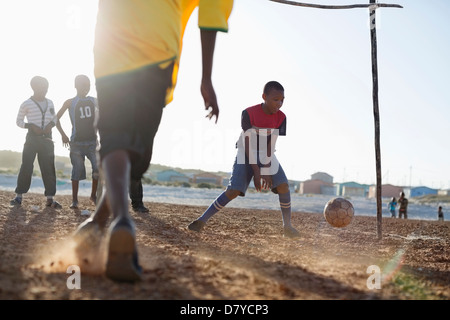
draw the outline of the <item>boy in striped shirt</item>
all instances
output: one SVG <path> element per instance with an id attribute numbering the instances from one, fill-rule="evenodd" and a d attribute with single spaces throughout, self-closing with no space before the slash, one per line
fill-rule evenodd
<path id="1" fill-rule="evenodd" d="M 56 192 L 56 177 L 54 161 L 54 145 L 52 139 L 52 129 L 56 124 L 57 120 L 54 106 L 52 101 L 46 98 L 49 84 L 47 79 L 40 76 L 36 76 L 31 79 L 30 85 L 35 94 L 21 104 L 16 122 L 19 127 L 27 129 L 28 131 L 22 154 L 22 162 L 17 181 L 16 196 L 9 204 L 19 207 L 22 203 L 22 195 L 28 192 L 30 187 L 33 171 L 33 165 L 37 155 L 45 190 L 43 194 L 47 197 L 46 206 L 58 209 L 62 207 L 58 202 L 53 199 Z"/>

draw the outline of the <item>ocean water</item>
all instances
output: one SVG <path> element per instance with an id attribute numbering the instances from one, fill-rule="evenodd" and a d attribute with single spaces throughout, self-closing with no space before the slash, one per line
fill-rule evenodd
<path id="1" fill-rule="evenodd" d="M 205 206 L 209 206 L 222 191 L 222 189 L 214 189 L 175 187 L 166 186 L 144 185 L 144 202 L 153 202 L 190 205 Z M 239 197 L 229 203 L 226 207 L 258 209 L 280 210 L 278 199 L 278 195 L 271 192 L 263 193 L 259 193 L 248 191 L 245 197 Z M 292 211 L 297 212 L 303 212 L 322 213 L 325 205 L 333 196 L 327 195 L 301 195 L 293 192 L 291 195 Z M 408 219 L 437 220 L 437 211 L 439 205 L 443 206 L 445 220 L 449 220 L 450 204 L 438 204 L 427 205 L 415 204 L 410 200 L 408 207 Z M 355 215 L 366 216 L 376 216 L 377 209 L 376 199 L 368 199 L 364 197 L 352 197 L 347 199 L 352 202 L 355 210 Z M 14 191 L 17 181 L 17 176 L 0 174 L 0 190 L 10 191 Z M 69 179 L 63 180 L 57 180 L 57 195 L 71 195 L 71 182 Z M 42 179 L 38 177 L 33 177 L 31 187 L 29 192 L 33 193 L 44 194 L 44 189 Z M 91 182 L 87 180 L 80 181 L 79 190 L 79 195 L 89 197 L 91 189 Z M 390 199 L 383 199 L 382 212 L 382 217 L 390 217 L 390 213 L 387 204 Z"/>

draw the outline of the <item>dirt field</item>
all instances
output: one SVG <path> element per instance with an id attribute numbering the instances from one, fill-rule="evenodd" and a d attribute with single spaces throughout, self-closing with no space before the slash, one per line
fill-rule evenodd
<path id="1" fill-rule="evenodd" d="M 212 219 L 202 234 L 194 233 L 186 229 L 187 224 L 204 212 L 205 207 L 148 203 L 151 214 L 133 214 L 136 222 L 140 262 L 144 270 L 144 281 L 135 284 L 119 283 L 110 280 L 101 274 L 101 264 L 93 267 L 89 273 L 81 273 L 81 289 L 68 289 L 67 283 L 71 273 L 66 273 L 68 266 L 77 264 L 69 236 L 86 217 L 69 208 L 71 196 L 56 196 L 57 200 L 65 207 L 60 210 L 45 208 L 43 195 L 25 194 L 22 208 L 11 208 L 9 202 L 13 197 L 13 193 L 0 190 L 0 299 L 36 300 L 72 300 L 76 299 L 127 300 L 143 299 L 158 300 L 361 300 L 369 299 L 402 300 L 430 299 L 450 300 L 450 222 L 383 219 L 383 240 L 376 240 L 376 218 L 356 216 L 349 227 L 341 229 L 330 227 L 320 214 L 294 212 L 292 220 L 301 233 L 300 239 L 290 240 L 283 237 L 281 231 L 281 213 L 277 211 L 266 211 L 226 208 Z M 381 289 L 368 289 L 368 278 L 378 276 L 367 272 L 369 266 L 378 266 L 381 273 Z M 95 209 L 87 198 L 81 198 L 80 209 Z M 33 206 L 41 207 L 35 213 Z"/>

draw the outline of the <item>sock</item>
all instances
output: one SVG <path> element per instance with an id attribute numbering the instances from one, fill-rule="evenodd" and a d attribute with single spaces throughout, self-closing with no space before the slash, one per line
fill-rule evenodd
<path id="1" fill-rule="evenodd" d="M 291 226 L 291 199 L 290 192 L 285 193 L 279 194 L 279 198 L 280 206 L 282 214 L 283 224 L 284 227 Z"/>
<path id="2" fill-rule="evenodd" d="M 225 196 L 225 191 L 220 195 L 215 199 L 215 200 L 203 214 L 198 220 L 200 220 L 206 223 L 210 218 L 228 204 L 230 201 L 226 195 Z"/>
<path id="3" fill-rule="evenodd" d="M 17 193 L 16 196 L 16 198 L 22 199 L 22 194 Z"/>

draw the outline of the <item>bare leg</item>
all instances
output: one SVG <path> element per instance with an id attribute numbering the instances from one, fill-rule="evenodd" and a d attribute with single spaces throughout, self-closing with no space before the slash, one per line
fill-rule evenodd
<path id="1" fill-rule="evenodd" d="M 88 223 L 93 222 L 101 228 L 99 229 L 104 229 L 112 211 L 113 213 L 113 217 L 124 216 L 131 219 L 128 210 L 128 190 L 123 186 L 128 186 L 128 184 L 122 184 L 123 179 L 128 179 L 130 163 L 129 165 L 128 154 L 124 151 L 116 151 L 117 155 L 117 159 L 113 153 L 106 156 L 103 162 L 104 166 L 104 180 L 109 181 L 108 177 L 112 176 L 113 180 L 111 183 L 114 186 L 107 186 L 106 191 L 101 193 L 99 202 L 95 211 L 79 228 Z M 93 181 L 91 197 L 98 193 L 98 184 L 99 180 L 95 180 L 95 187 Z M 112 197 L 113 201 L 111 202 L 107 199 Z M 125 177 L 120 178 L 120 174 L 125 175 Z M 125 201 L 123 198 L 123 194 L 125 194 Z M 122 197 L 122 201 L 120 201 L 120 197 Z"/>
<path id="2" fill-rule="evenodd" d="M 277 187 L 277 189 L 282 216 L 283 226 L 284 232 L 284 236 L 290 238 L 296 238 L 300 236 L 299 232 L 291 225 L 291 199 L 289 187 L 288 183 L 283 183 Z"/>
<path id="3" fill-rule="evenodd" d="M 70 208 L 75 209 L 79 208 L 78 207 L 78 199 L 79 181 L 77 180 L 72 180 L 72 203 L 70 207 Z"/>
<path id="4" fill-rule="evenodd" d="M 136 281 L 141 280 L 142 270 L 139 265 L 137 249 L 135 237 L 135 228 L 134 223 L 128 209 L 129 207 L 128 199 L 131 163 L 129 157 L 128 152 L 124 150 L 118 150 L 110 153 L 104 157 L 102 164 L 106 189 L 105 195 L 108 205 L 112 212 L 114 219 L 109 227 L 108 242 L 108 253 L 105 273 L 110 279 L 121 281 Z"/>
<path id="5" fill-rule="evenodd" d="M 72 201 L 74 202 L 78 202 L 78 195 L 79 185 L 79 181 L 77 180 L 72 180 Z"/>
<path id="6" fill-rule="evenodd" d="M 130 179 L 130 169 L 131 167 L 129 157 L 127 151 L 123 150 L 118 150 L 106 155 L 102 162 L 105 184 L 105 193 L 109 207 L 112 210 L 114 219 L 118 217 L 124 217 L 131 219 L 128 209 L 129 205 L 128 200 L 128 187 Z"/>
<path id="7" fill-rule="evenodd" d="M 92 182 L 92 186 L 90 200 L 95 204 L 97 204 L 97 193 L 98 183 L 98 179 L 93 179 Z"/>
<path id="8" fill-rule="evenodd" d="M 96 223 L 100 228 L 100 229 L 104 229 L 106 226 L 111 211 L 110 211 L 106 197 L 103 195 L 100 199 L 96 211 L 91 215 L 90 219 Z"/>
<path id="9" fill-rule="evenodd" d="M 101 256 L 98 251 L 101 247 L 102 239 L 105 232 L 107 222 L 110 215 L 110 212 L 105 194 L 102 194 L 100 201 L 95 210 L 88 219 L 79 225 L 74 234 L 73 237 L 76 243 L 76 247 L 75 251 L 82 266 L 82 268 L 88 267 L 91 265 L 84 265 L 85 262 L 95 260 L 95 257 Z"/>
<path id="10" fill-rule="evenodd" d="M 106 191 L 102 193 L 99 203 L 94 213 L 84 222 L 79 226 L 78 231 L 81 231 L 87 224 L 91 224 L 93 222 L 103 230 L 106 225 L 107 221 L 112 211 L 113 217 L 122 216 L 130 218 L 128 210 L 128 182 L 123 184 L 123 181 L 129 181 L 129 171 L 130 165 L 128 155 L 126 151 L 116 151 L 107 155 L 103 161 L 103 171 L 106 187 Z M 98 187 L 92 187 L 94 193 L 96 193 Z M 112 202 L 108 200 L 112 198 Z"/>

